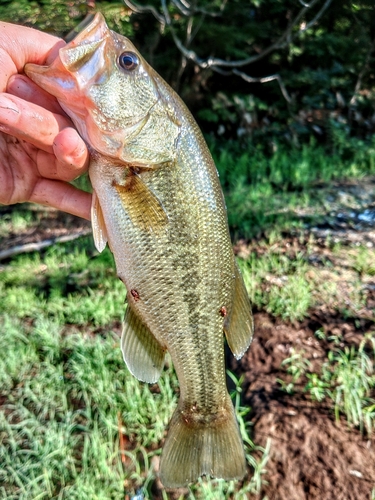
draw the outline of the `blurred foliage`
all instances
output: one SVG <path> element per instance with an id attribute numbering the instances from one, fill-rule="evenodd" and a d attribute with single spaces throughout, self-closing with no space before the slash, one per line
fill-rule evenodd
<path id="1" fill-rule="evenodd" d="M 97 10 L 103 12 L 110 28 L 130 37 L 133 33 L 132 26 L 130 22 L 130 13 L 128 8 L 126 8 L 123 2 L 100 2 L 81 0 L 63 1 L 65 0 L 0 0 L 0 19 L 3 21 L 11 22 L 39 29 L 64 38 L 72 30 L 85 18 L 86 14 Z"/>
<path id="2" fill-rule="evenodd" d="M 191 3 L 174 0 L 165 4 L 171 20 L 170 24 L 163 24 L 149 11 L 151 6 L 162 16 L 163 0 L 137 0 L 135 4 L 143 7 L 142 12 L 134 13 L 123 2 L 117 1 L 0 0 L 0 19 L 30 26 L 65 36 L 82 21 L 88 12 L 102 11 L 110 27 L 132 38 L 146 58 L 182 96 L 192 110 L 204 130 L 224 139 L 250 140 L 257 143 L 282 143 L 299 145 L 314 136 L 319 143 L 332 145 L 332 130 L 336 127 L 345 135 L 368 139 L 375 129 L 375 71 L 375 4 L 373 0 L 363 0 L 352 2 L 347 0 L 311 1 L 312 7 L 290 28 L 306 3 L 298 0 L 196 0 Z M 257 61 L 239 68 L 243 73 L 258 78 L 276 74 L 280 76 L 290 98 L 288 102 L 284 97 L 277 80 L 266 83 L 248 83 L 238 76 L 219 74 L 211 68 L 203 69 L 193 62 L 184 58 L 174 42 L 173 34 L 200 58 L 214 57 L 226 60 L 236 60 L 258 55 L 277 42 L 289 28 L 289 33 L 282 44 Z M 326 3 L 326 8 L 319 18 L 320 11 Z"/>

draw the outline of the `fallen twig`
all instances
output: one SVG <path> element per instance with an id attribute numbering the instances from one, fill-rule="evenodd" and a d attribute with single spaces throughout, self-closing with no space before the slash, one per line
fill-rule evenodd
<path id="1" fill-rule="evenodd" d="M 80 237 L 85 236 L 91 233 L 91 229 L 86 229 L 76 233 L 72 233 L 60 236 L 55 237 L 45 240 L 38 242 L 29 243 L 22 245 L 18 245 L 2 251 L 0 251 L 0 261 L 7 259 L 16 255 L 35 251 L 39 251 L 43 249 L 53 245 L 57 243 L 63 243 L 74 240 Z"/>

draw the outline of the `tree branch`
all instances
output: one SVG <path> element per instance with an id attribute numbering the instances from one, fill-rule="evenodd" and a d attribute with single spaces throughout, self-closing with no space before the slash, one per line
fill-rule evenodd
<path id="1" fill-rule="evenodd" d="M 180 39 L 177 34 L 170 17 L 166 0 L 161 0 L 162 16 L 152 5 L 140 6 L 131 0 L 124 0 L 127 6 L 136 12 L 151 12 L 163 26 L 167 25 L 170 30 L 174 43 L 182 55 L 182 60 L 179 75 L 179 79 L 186 65 L 186 61 L 190 60 L 202 69 L 206 69 L 210 68 L 216 72 L 226 75 L 234 74 L 246 81 L 252 83 L 265 83 L 270 81 L 277 80 L 282 94 L 286 101 L 290 104 L 292 100 L 281 78 L 278 74 L 257 78 L 252 77 L 237 69 L 256 62 L 262 59 L 275 50 L 281 48 L 290 43 L 294 36 L 307 30 L 317 22 L 333 0 L 326 0 L 323 5 L 313 19 L 298 30 L 298 33 L 293 34 L 293 30 L 301 21 L 307 12 L 322 0 L 311 0 L 309 4 L 301 0 L 298 1 L 303 7 L 294 18 L 281 36 L 272 44 L 258 54 L 243 59 L 230 61 L 214 57 L 200 58 L 195 51 L 188 48 L 189 45 L 199 29 L 200 25 L 194 29 L 194 34 L 189 36 L 189 28 L 191 31 L 192 21 L 189 25 L 185 45 Z M 202 23 L 205 15 L 209 15 L 215 17 L 219 16 L 224 9 L 227 0 L 223 0 L 220 8 L 220 12 L 215 13 L 206 11 L 192 6 L 187 0 L 171 0 L 176 8 L 181 12 L 181 14 L 192 19 L 193 15 L 197 13 L 203 14 L 201 21 Z M 229 68 L 226 72 L 224 68 Z"/>
<path id="2" fill-rule="evenodd" d="M 283 96 L 288 103 L 291 104 L 292 100 L 288 93 L 280 75 L 279 74 L 271 75 L 264 77 L 252 77 L 236 69 L 233 69 L 232 72 L 234 74 L 241 77 L 241 78 L 250 83 L 265 83 L 276 80 L 278 83 Z"/>
<path id="3" fill-rule="evenodd" d="M 311 27 L 317 22 L 324 12 L 329 6 L 331 4 L 332 0 L 327 0 L 325 3 L 313 19 L 300 30 L 301 31 L 305 31 L 309 29 Z"/>
<path id="4" fill-rule="evenodd" d="M 197 14 L 203 14 L 212 17 L 220 17 L 222 14 L 222 10 L 221 8 L 219 12 L 209 11 L 205 9 L 193 7 L 189 4 L 186 2 L 181 1 L 183 0 L 171 0 L 172 2 L 181 13 L 186 16 L 191 16 Z"/>
<path id="5" fill-rule="evenodd" d="M 205 59 L 198 57 L 194 51 L 187 49 L 178 37 L 172 24 L 166 3 L 166 0 L 161 0 L 162 9 L 166 24 L 170 28 L 173 39 L 178 49 L 189 59 L 202 68 L 208 68 L 214 66 L 218 66 L 230 68 L 238 68 L 258 61 L 273 51 L 284 46 L 284 42 L 289 39 L 292 40 L 292 30 L 301 20 L 307 11 L 317 4 L 320 0 L 312 0 L 307 6 L 303 7 L 278 40 L 265 49 L 260 53 L 241 60 L 227 61 L 219 58 L 211 57 Z M 323 13 L 326 8 L 328 7 L 332 0 L 327 0 L 322 8 L 312 22 L 315 23 Z M 124 1 L 129 2 L 129 0 Z"/>
<path id="6" fill-rule="evenodd" d="M 125 5 L 129 7 L 133 12 L 138 13 L 143 13 L 148 12 L 153 14 L 154 16 L 163 27 L 166 23 L 165 19 L 154 7 L 150 5 L 142 6 L 138 4 L 136 4 L 130 0 L 124 0 Z"/>

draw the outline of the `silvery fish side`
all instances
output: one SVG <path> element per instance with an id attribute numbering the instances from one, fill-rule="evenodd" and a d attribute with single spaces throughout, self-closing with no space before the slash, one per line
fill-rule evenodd
<path id="1" fill-rule="evenodd" d="M 244 451 L 232 403 L 226 387 L 223 331 L 234 355 L 239 359 L 250 345 L 253 329 L 250 302 L 231 247 L 224 201 L 216 169 L 201 132 L 183 102 L 141 56 L 129 40 L 109 30 L 101 14 L 97 14 L 94 20 L 71 42 L 63 48 L 51 66 L 26 65 L 25 71 L 30 78 L 56 97 L 88 144 L 91 154 L 89 173 L 93 188 L 92 223 L 96 247 L 102 252 L 107 242 L 114 255 L 118 275 L 126 286 L 128 304 L 121 343 L 124 359 L 131 373 L 140 380 L 151 383 L 157 381 L 163 368 L 165 352 L 169 350 L 180 384 L 180 400 L 170 423 L 161 459 L 160 476 L 165 487 L 179 487 L 195 481 L 202 475 L 228 479 L 241 479 L 246 471 Z"/>

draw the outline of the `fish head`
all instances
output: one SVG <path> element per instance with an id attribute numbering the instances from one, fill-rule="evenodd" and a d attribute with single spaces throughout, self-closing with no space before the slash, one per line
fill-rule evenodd
<path id="1" fill-rule="evenodd" d="M 76 38 L 59 50 L 58 57 L 48 66 L 26 64 L 25 71 L 28 77 L 48 92 L 56 97 L 64 111 L 69 115 L 83 138 L 91 148 L 106 156 L 137 166 L 157 164 L 173 161 L 180 129 L 178 113 L 173 101 L 168 94 L 168 86 L 150 66 L 127 38 L 112 31 L 108 28 L 102 14 L 98 13 L 93 20 Z"/>

